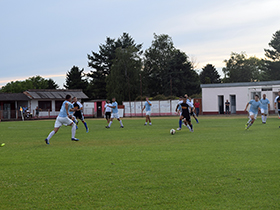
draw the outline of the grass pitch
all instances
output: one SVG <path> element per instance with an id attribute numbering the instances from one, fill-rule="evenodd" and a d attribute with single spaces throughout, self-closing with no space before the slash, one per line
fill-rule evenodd
<path id="1" fill-rule="evenodd" d="M 5 142 L 5 146 L 0 148 L 0 209 L 209 209 L 280 209 L 279 151 L 280 147 L 279 132 L 280 121 L 275 117 L 269 117 L 265 125 L 261 124 L 260 117 L 248 131 L 243 130 L 248 118 L 244 117 L 200 117 L 199 125 L 194 122 L 194 133 L 189 132 L 185 127 L 174 135 L 169 135 L 169 129 L 178 127 L 178 118 L 152 118 L 153 126 L 144 126 L 144 119 L 123 119 L 125 129 L 120 129 L 118 121 L 114 121 L 110 129 L 105 129 L 105 120 L 86 119 L 91 131 L 87 134 L 84 127 L 80 121 L 76 136 L 80 142 L 71 142 L 71 127 L 62 127 L 59 131 L 50 141 L 50 145 L 45 144 L 44 139 L 53 128 L 54 120 L 41 121 L 5 122 L 0 122 L 0 143 Z"/>

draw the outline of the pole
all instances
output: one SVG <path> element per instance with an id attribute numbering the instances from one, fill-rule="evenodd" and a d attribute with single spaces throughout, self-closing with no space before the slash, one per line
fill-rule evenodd
<path id="1" fill-rule="evenodd" d="M 142 79 L 141 74 L 139 74 L 140 76 L 140 88 L 141 102 L 141 109 L 142 110 Z M 141 112 L 143 118 L 143 111 L 142 111 Z"/>

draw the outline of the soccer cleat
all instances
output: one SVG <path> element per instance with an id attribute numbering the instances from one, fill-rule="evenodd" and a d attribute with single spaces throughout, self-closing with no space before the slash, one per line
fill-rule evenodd
<path id="1" fill-rule="evenodd" d="M 47 139 L 45 139 L 46 144 L 49 144 L 49 140 Z"/>
<path id="2" fill-rule="evenodd" d="M 266 122 L 262 122 L 262 124 L 266 124 Z"/>
<path id="3" fill-rule="evenodd" d="M 71 138 L 72 141 L 79 141 L 79 139 L 75 138 Z"/>
<path id="4" fill-rule="evenodd" d="M 76 129 L 77 131 L 78 127 L 76 124 Z"/>
<path id="5" fill-rule="evenodd" d="M 192 129 L 189 131 L 194 132 L 194 130 Z"/>
<path id="6" fill-rule="evenodd" d="M 107 128 L 111 128 L 108 126 L 104 127 Z"/>
<path id="7" fill-rule="evenodd" d="M 144 126 L 148 125 L 146 124 L 145 122 Z"/>
<path id="8" fill-rule="evenodd" d="M 199 123 L 198 119 L 195 119 L 197 124 L 198 123 Z"/>
<path id="9" fill-rule="evenodd" d="M 177 131 L 181 130 L 181 128 L 177 128 Z"/>
<path id="10" fill-rule="evenodd" d="M 150 123 L 149 125 L 151 126 L 153 124 Z"/>
<path id="11" fill-rule="evenodd" d="M 120 126 L 120 128 L 124 128 L 124 126 Z"/>
<path id="12" fill-rule="evenodd" d="M 86 131 L 87 134 L 89 132 L 89 128 L 87 128 Z"/>

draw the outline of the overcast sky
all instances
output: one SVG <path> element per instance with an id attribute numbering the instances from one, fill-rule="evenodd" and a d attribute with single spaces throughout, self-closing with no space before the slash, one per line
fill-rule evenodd
<path id="1" fill-rule="evenodd" d="M 275 32 L 280 29 L 280 0 L 237 0 L 233 1 L 225 0 L 171 0 L 78 0 L 50 0 L 46 1 L 30 0 L 23 1 L 19 0 L 10 1 L 0 0 L 0 87 L 8 82 L 18 80 L 23 80 L 36 75 L 54 79 L 62 89 L 66 73 L 73 65 L 83 68 L 88 72 L 87 55 L 94 51 L 98 51 L 99 44 L 104 43 L 106 37 L 117 38 L 121 36 L 123 32 L 127 32 L 135 39 L 136 43 L 143 43 L 144 50 L 150 46 L 153 39 L 153 33 L 160 34 L 167 34 L 172 37 L 175 46 L 191 57 L 197 63 L 197 69 L 200 69 L 208 63 L 214 64 L 219 71 L 224 65 L 223 60 L 228 59 L 231 53 L 244 51 L 250 56 L 264 57 L 264 48 L 268 48 L 268 44 Z"/>

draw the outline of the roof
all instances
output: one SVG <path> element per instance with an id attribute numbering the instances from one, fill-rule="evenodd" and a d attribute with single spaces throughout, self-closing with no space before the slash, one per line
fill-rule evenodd
<path id="1" fill-rule="evenodd" d="M 66 95 L 68 94 L 72 96 L 72 97 L 76 97 L 80 99 L 86 99 L 88 98 L 83 92 L 81 89 L 43 89 L 32 89 L 24 92 L 24 94 L 33 99 L 65 99 Z"/>
<path id="2" fill-rule="evenodd" d="M 249 82 L 233 83 L 223 83 L 207 84 L 201 84 L 201 88 L 214 88 L 231 87 L 236 87 L 253 86 L 265 86 L 280 85 L 280 80 L 276 80 L 278 81 L 270 81 L 254 82 Z"/>
<path id="3" fill-rule="evenodd" d="M 30 100 L 30 98 L 24 94 L 22 93 L 0 93 L 0 101 L 26 101 Z"/>

